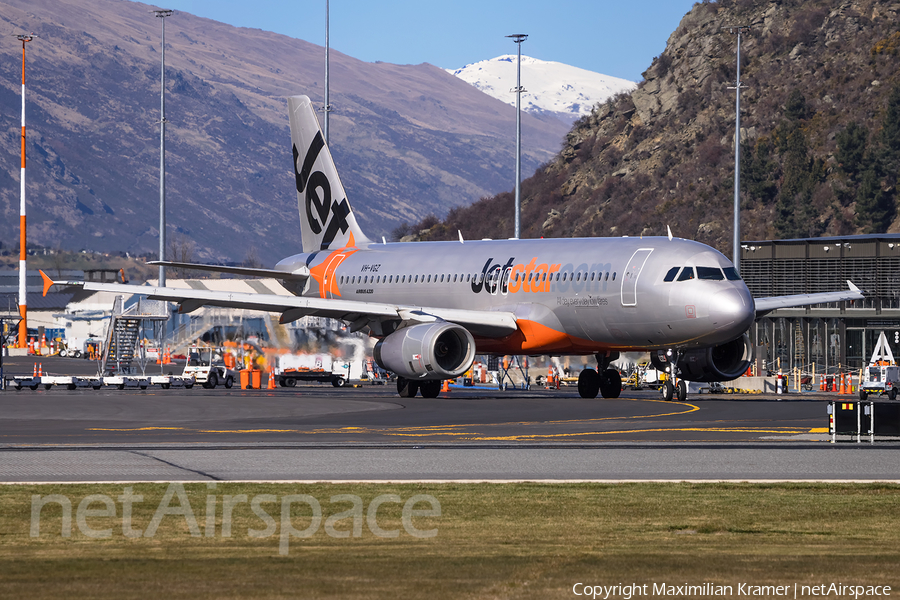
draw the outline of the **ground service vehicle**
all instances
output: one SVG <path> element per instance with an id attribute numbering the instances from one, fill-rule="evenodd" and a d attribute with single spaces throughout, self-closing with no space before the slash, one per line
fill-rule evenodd
<path id="1" fill-rule="evenodd" d="M 334 361 L 330 355 L 283 355 L 278 358 L 278 367 L 280 371 L 276 376 L 280 386 L 285 387 L 295 387 L 298 381 L 315 381 L 323 383 L 330 383 L 335 387 L 343 387 L 346 383 L 345 377 L 341 374 L 333 371 Z"/>
<path id="2" fill-rule="evenodd" d="M 222 354 L 218 349 L 209 347 L 199 347 L 193 346 L 190 350 L 183 374 L 186 377 L 191 376 L 206 389 L 214 389 L 221 383 L 227 388 L 232 388 L 237 376 L 235 371 L 225 366 Z"/>

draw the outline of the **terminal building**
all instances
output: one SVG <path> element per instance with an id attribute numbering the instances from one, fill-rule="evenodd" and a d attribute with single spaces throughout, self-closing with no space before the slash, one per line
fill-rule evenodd
<path id="1" fill-rule="evenodd" d="M 742 242 L 740 273 L 755 298 L 832 291 L 847 289 L 848 280 L 860 288 L 866 297 L 862 300 L 822 304 L 803 308 L 779 309 L 759 318 L 751 329 L 751 340 L 755 347 L 756 367 L 759 373 L 798 368 L 805 372 L 832 373 L 841 370 L 857 370 L 867 363 L 873 351 L 880 332 L 884 331 L 894 350 L 900 345 L 900 234 L 874 234 L 852 236 Z"/>

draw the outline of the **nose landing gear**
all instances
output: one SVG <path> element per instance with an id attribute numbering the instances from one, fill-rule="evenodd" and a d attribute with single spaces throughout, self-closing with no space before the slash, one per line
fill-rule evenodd
<path id="1" fill-rule="evenodd" d="M 681 350 L 668 350 L 665 355 L 666 369 L 666 381 L 660 389 L 664 401 L 670 401 L 675 400 L 679 402 L 685 402 L 687 395 L 687 386 L 685 380 L 677 377 L 679 372 L 678 363 L 682 355 Z"/>

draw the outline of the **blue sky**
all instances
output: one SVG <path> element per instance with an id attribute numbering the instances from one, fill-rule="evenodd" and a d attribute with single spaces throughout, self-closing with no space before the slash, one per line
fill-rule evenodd
<path id="1" fill-rule="evenodd" d="M 664 49 L 667 38 L 694 4 L 694 0 L 461 0 L 444 1 L 424 0 L 330 0 L 330 44 L 332 48 L 367 62 L 381 61 L 402 64 L 430 63 L 443 68 L 454 68 L 515 51 L 515 45 L 506 35 L 522 32 L 530 36 L 522 45 L 523 54 L 539 59 L 562 62 L 593 71 L 637 81 L 656 55 Z M 325 0 L 254 0 L 167 0 L 158 7 L 182 11 L 234 25 L 268 30 L 324 45 Z M 178 26 L 174 19 L 166 24 L 173 29 Z"/>

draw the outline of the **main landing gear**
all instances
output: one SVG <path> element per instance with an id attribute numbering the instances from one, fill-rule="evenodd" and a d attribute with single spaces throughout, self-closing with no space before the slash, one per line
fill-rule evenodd
<path id="1" fill-rule="evenodd" d="M 398 395 L 403 398 L 414 398 L 420 391 L 423 398 L 436 398 L 440 393 L 442 385 L 442 380 L 432 380 L 414 381 L 401 377 L 397 377 L 397 387 Z"/>
<path id="2" fill-rule="evenodd" d="M 582 371 L 578 380 L 578 390 L 581 398 L 596 398 L 598 393 L 604 398 L 619 398 L 622 389 L 621 376 L 617 370 L 609 367 L 610 363 L 619 357 L 619 352 L 612 352 L 605 355 L 597 354 L 598 370 L 587 368 Z"/>

